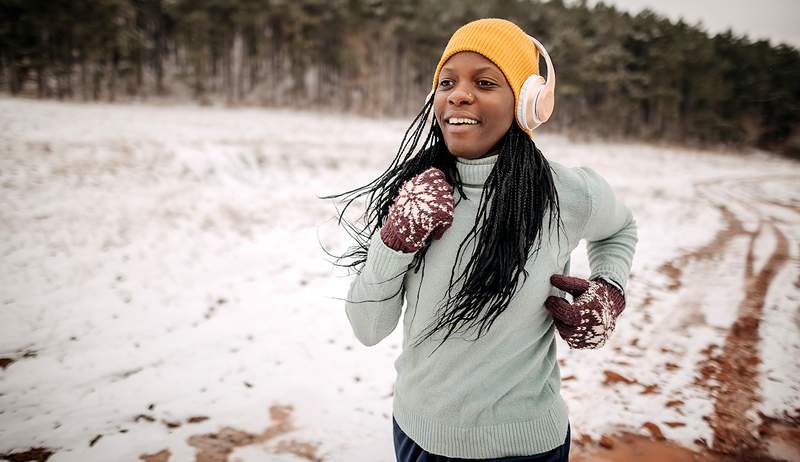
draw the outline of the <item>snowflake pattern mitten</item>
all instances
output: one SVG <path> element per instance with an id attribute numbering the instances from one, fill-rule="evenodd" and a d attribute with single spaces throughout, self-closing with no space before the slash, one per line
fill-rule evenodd
<path id="1" fill-rule="evenodd" d="M 453 222 L 453 189 L 440 169 L 432 167 L 407 181 L 402 185 L 393 203 L 390 207 L 388 215 L 380 231 L 381 238 L 386 245 L 392 249 L 408 253 L 412 253 L 422 248 L 429 235 L 438 240 Z"/>
<path id="2" fill-rule="evenodd" d="M 572 349 L 590 349 L 599 348 L 603 346 L 615 328 L 616 319 L 625 307 L 625 298 L 619 289 L 607 281 L 601 278 L 589 280 L 557 274 L 553 274 L 550 279 L 552 285 L 571 294 L 574 300 L 570 303 L 562 297 L 549 296 L 545 303 L 546 309 L 552 314 L 557 329 L 560 335 Z"/>

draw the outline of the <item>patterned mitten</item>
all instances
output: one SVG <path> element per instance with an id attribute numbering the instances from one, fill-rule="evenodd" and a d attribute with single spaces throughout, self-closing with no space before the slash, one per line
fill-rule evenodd
<path id="1" fill-rule="evenodd" d="M 402 185 L 396 198 L 391 206 L 387 217 L 380 231 L 381 238 L 386 245 L 392 249 L 408 253 L 412 253 L 422 248 L 428 236 L 432 234 L 434 239 L 439 239 L 452 223 L 453 217 L 453 188 L 446 180 L 444 173 L 437 168 L 432 167 L 407 181 Z"/>
<path id="2" fill-rule="evenodd" d="M 555 274 L 549 279 L 552 285 L 571 294 L 575 300 L 570 304 L 565 298 L 550 296 L 545 302 L 545 307 L 552 314 L 557 329 L 561 337 L 574 349 L 590 349 L 602 347 L 614 330 L 616 319 L 625 307 L 625 299 L 619 289 L 609 282 L 600 278 L 596 278 L 591 281 L 579 278 Z"/>

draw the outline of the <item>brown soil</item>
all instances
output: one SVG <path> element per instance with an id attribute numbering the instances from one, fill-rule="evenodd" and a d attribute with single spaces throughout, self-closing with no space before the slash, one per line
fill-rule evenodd
<path id="1" fill-rule="evenodd" d="M 18 351 L 16 357 L 0 357 L 0 367 L 4 370 L 13 364 L 21 359 L 28 358 L 36 357 L 38 352 L 31 350 L 20 351 Z"/>
<path id="2" fill-rule="evenodd" d="M 12 462 L 46 462 L 54 453 L 53 449 L 38 447 L 23 451 L 4 454 L 0 454 L 0 460 L 6 460 Z"/>
<path id="3" fill-rule="evenodd" d="M 260 433 L 255 434 L 229 427 L 224 427 L 217 432 L 194 435 L 188 438 L 188 444 L 196 449 L 195 462 L 228 462 L 231 454 L 236 448 L 263 443 L 290 432 L 296 429 L 291 419 L 292 405 L 272 405 L 269 410 L 271 419 L 273 423 Z M 311 462 L 324 462 L 324 459 L 316 454 L 318 445 L 296 440 L 278 442 L 274 447 L 270 448 L 275 453 L 290 453 Z M 146 462 L 169 462 L 170 451 L 166 449 L 155 454 L 139 456 Z M 199 422 L 199 418 L 192 418 Z"/>
<path id="4" fill-rule="evenodd" d="M 793 416 L 785 412 L 781 418 L 770 417 L 760 413 L 759 414 L 762 419 L 762 423 L 759 428 L 759 436 L 763 439 L 771 454 L 782 459 L 793 461 L 800 461 L 800 409 L 795 409 Z"/>
<path id="5" fill-rule="evenodd" d="M 162 450 L 157 453 L 150 455 L 140 455 L 139 458 L 145 462 L 167 462 L 171 456 L 171 452 L 167 449 Z"/>
<path id="6" fill-rule="evenodd" d="M 298 456 L 312 462 L 323 462 L 324 459 L 316 455 L 318 446 L 305 442 L 294 440 L 289 440 L 287 441 L 280 441 L 276 447 L 276 452 L 290 453 Z"/>
<path id="7" fill-rule="evenodd" d="M 597 445 L 578 442 L 570 449 L 570 462 L 732 462 L 741 460 L 732 457 L 713 453 L 709 451 L 695 452 L 666 440 L 656 440 L 643 436 L 626 432 L 612 436 L 605 436 Z"/>

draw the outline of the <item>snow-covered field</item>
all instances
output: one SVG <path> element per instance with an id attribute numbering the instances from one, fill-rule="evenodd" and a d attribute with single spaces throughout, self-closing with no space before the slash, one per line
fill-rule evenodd
<path id="1" fill-rule="evenodd" d="M 351 242 L 336 224 L 334 204 L 317 198 L 363 185 L 382 172 L 392 158 L 408 121 L 272 110 L 82 104 L 0 99 L 0 457 L 37 448 L 52 461 L 392 461 L 391 393 L 401 335 L 400 328 L 375 347 L 366 348 L 353 337 L 342 303 L 350 280 L 345 271 L 333 267 L 322 248 L 341 253 Z M 663 437 L 689 449 L 768 454 L 779 460 L 800 460 L 797 431 L 800 401 L 800 164 L 770 155 L 703 152 L 635 144 L 577 143 L 560 136 L 539 134 L 536 142 L 548 158 L 570 166 L 587 164 L 603 174 L 636 214 L 640 238 L 628 290 L 627 307 L 608 346 L 598 351 L 571 351 L 560 343 L 564 395 L 569 405 L 576 454 L 616 435 L 635 434 L 658 440 Z M 573 274 L 589 275 L 584 246 L 573 256 Z"/>

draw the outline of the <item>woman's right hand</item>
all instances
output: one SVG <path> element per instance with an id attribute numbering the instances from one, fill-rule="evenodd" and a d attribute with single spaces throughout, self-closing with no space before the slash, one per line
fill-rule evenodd
<path id="1" fill-rule="evenodd" d="M 428 236 L 432 234 L 434 239 L 439 239 L 452 224 L 454 207 L 453 200 L 453 189 L 440 169 L 432 167 L 413 177 L 402 185 L 396 198 L 391 206 L 387 217 L 380 231 L 381 238 L 386 245 L 392 249 L 408 253 L 416 252 L 423 247 Z"/>

